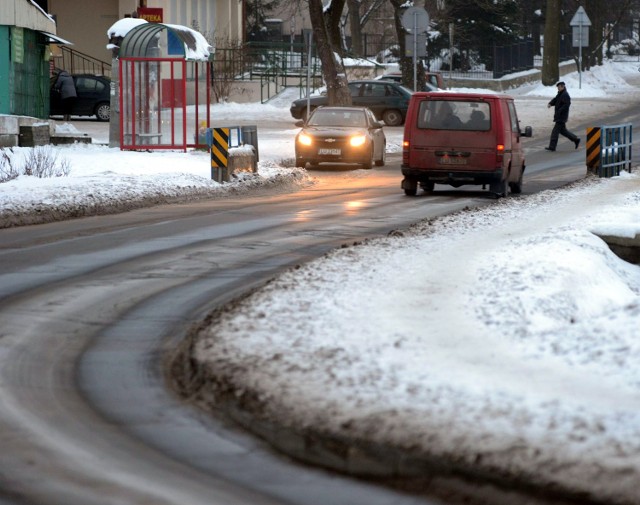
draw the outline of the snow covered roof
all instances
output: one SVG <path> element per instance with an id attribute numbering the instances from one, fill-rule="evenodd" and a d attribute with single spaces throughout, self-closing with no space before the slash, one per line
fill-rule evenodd
<path id="1" fill-rule="evenodd" d="M 169 30 L 182 42 L 183 46 L 185 59 L 199 61 L 207 61 L 209 57 L 212 47 L 207 41 L 205 37 L 197 31 L 185 26 L 179 25 L 159 23 L 149 23 L 145 20 L 138 18 L 126 18 L 118 21 L 108 29 L 107 34 L 110 42 L 107 46 L 108 50 L 117 47 L 115 39 L 122 39 L 120 46 L 120 56 L 145 56 L 149 45 L 155 41 L 162 31 Z"/>

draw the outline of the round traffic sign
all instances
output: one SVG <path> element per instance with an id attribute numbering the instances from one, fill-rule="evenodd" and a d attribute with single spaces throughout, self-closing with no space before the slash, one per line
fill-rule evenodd
<path id="1" fill-rule="evenodd" d="M 423 33 L 428 30 L 429 20 L 429 16 L 426 10 L 422 7 L 413 6 L 409 8 L 403 13 L 401 21 L 403 27 L 412 34 L 415 28 L 416 33 Z"/>

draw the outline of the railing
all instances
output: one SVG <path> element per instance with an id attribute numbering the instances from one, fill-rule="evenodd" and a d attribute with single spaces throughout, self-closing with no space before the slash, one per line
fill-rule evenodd
<path id="1" fill-rule="evenodd" d="M 65 46 L 60 46 L 62 51 L 62 56 L 55 59 L 55 66 L 60 69 L 65 70 L 71 74 L 83 74 L 102 75 L 106 77 L 111 77 L 111 64 L 100 60 L 84 53 L 72 49 Z"/>
<path id="2" fill-rule="evenodd" d="M 600 147 L 601 158 L 598 173 L 599 177 L 611 177 L 620 175 L 620 170 L 626 170 L 631 173 L 632 149 L 632 124 L 623 124 L 625 125 L 607 126 L 601 126 Z"/>
<path id="3" fill-rule="evenodd" d="M 217 48 L 215 53 L 213 81 L 234 81 L 260 80 L 261 103 L 266 102 L 285 88 L 295 86 L 301 89 L 306 88 L 307 80 L 307 60 L 309 59 L 308 48 L 305 44 L 295 43 L 260 43 L 252 42 L 236 48 Z M 320 63 L 312 48 L 310 76 L 312 84 L 321 83 Z"/>

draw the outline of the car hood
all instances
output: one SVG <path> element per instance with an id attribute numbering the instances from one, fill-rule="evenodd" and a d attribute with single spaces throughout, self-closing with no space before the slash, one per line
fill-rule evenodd
<path id="1" fill-rule="evenodd" d="M 364 134 L 367 132 L 367 128 L 363 127 L 338 127 L 324 126 L 320 127 L 308 126 L 301 131 L 307 134 L 318 137 L 327 137 L 334 136 L 338 137 L 343 136 L 348 136 L 356 134 Z"/>

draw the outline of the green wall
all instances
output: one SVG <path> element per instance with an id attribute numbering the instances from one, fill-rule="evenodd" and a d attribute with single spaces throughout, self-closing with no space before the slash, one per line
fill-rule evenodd
<path id="1" fill-rule="evenodd" d="M 0 25 L 0 114 L 11 114 L 10 101 L 10 84 L 9 80 L 10 72 L 10 44 L 9 40 L 10 28 L 5 25 Z"/>
<path id="2" fill-rule="evenodd" d="M 49 52 L 49 48 L 42 34 L 32 30 L 2 25 L 0 29 L 0 114 L 22 115 L 41 118 L 47 118 L 49 110 L 49 63 L 44 59 Z"/>

